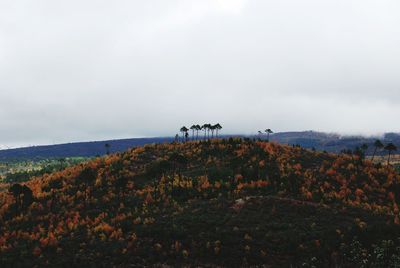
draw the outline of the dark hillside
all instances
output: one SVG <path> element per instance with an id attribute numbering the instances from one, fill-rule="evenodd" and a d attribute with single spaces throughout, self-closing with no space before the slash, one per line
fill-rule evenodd
<path id="1" fill-rule="evenodd" d="M 398 203 L 400 191 L 400 177 L 393 168 L 363 160 L 356 156 L 327 154 L 296 147 L 233 138 L 203 142 L 190 142 L 183 144 L 165 144 L 149 145 L 104 157 L 25 183 L 33 192 L 34 199 L 30 199 L 28 190 L 18 195 L 13 187 L 13 194 L 0 193 L 0 266 L 50 267 L 76 266 L 103 267 L 156 266 L 244 267 L 249 266 L 280 267 L 396 267 L 400 264 L 400 232 Z"/>

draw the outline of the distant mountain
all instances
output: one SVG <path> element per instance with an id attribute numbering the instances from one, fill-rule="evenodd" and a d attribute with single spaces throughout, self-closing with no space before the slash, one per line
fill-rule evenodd
<path id="1" fill-rule="evenodd" d="M 161 143 L 169 143 L 173 141 L 174 137 L 154 137 L 150 138 L 138 138 L 85 142 L 81 142 L 55 145 L 37 146 L 13 149 L 0 150 L 0 161 L 5 161 L 27 159 L 62 158 L 63 157 L 91 157 L 99 155 L 104 155 L 106 152 L 105 144 L 110 144 L 110 152 L 122 152 L 133 147 L 142 146 L 146 144 Z M 373 150 L 373 144 L 377 137 L 347 136 L 341 136 L 337 134 L 333 134 L 311 131 L 304 131 L 302 132 L 282 132 L 276 133 L 270 136 L 270 140 L 283 144 L 295 145 L 299 145 L 305 148 L 314 148 L 317 150 L 338 153 L 344 149 L 352 149 L 365 143 L 370 146 L 366 154 L 372 154 Z M 400 147 L 400 134 L 394 133 L 388 133 L 379 139 L 384 143 L 393 142 Z M 239 135 L 226 135 L 221 137 L 227 138 L 232 137 L 246 137 L 266 139 L 266 135 Z"/>
<path id="2" fill-rule="evenodd" d="M 74 157 L 91 157 L 99 155 L 104 155 L 106 152 L 105 144 L 111 145 L 109 149 L 111 153 L 125 151 L 130 148 L 147 144 L 171 142 L 174 138 L 166 137 L 157 137 L 155 138 L 136 138 L 130 139 L 108 140 L 102 141 L 82 142 L 62 144 L 52 145 L 36 146 L 12 149 L 0 150 L 0 160 L 38 159 L 51 158 Z"/>
<path id="3" fill-rule="evenodd" d="M 304 132 L 287 132 L 277 133 L 271 136 L 271 140 L 279 143 L 293 145 L 299 145 L 305 148 L 314 148 L 317 150 L 330 152 L 337 153 L 345 149 L 350 149 L 352 150 L 364 144 L 367 144 L 369 148 L 367 151 L 367 154 L 372 154 L 374 150 L 374 143 L 376 139 L 380 139 L 384 144 L 391 142 L 399 146 L 400 146 L 400 134 L 396 133 L 387 133 L 380 137 L 347 136 L 342 136 L 337 134 L 333 134 L 311 131 L 306 131 Z"/>

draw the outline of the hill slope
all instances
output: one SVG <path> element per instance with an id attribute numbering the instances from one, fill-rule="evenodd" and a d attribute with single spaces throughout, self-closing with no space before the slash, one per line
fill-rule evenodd
<path id="1" fill-rule="evenodd" d="M 180 144 L 164 144 L 145 146 L 91 161 L 48 176 L 37 178 L 25 184 L 33 191 L 34 201 L 23 195 L 0 193 L 0 267 L 17 266 L 53 266 L 80 265 L 107 267 L 114 266 L 176 265 L 237 267 L 263 264 L 272 267 L 300 266 L 304 267 L 372 265 L 378 267 L 387 267 L 400 263 L 398 203 L 400 188 L 400 178 L 392 168 L 376 165 L 353 156 L 327 154 L 271 143 L 237 139 Z"/>

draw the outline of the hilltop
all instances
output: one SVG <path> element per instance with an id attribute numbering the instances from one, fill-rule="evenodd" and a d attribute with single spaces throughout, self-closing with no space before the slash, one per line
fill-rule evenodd
<path id="1" fill-rule="evenodd" d="M 175 266 L 232 267 L 245 266 L 288 267 L 361 266 L 388 267 L 400 264 L 399 209 L 400 177 L 392 167 L 374 163 L 354 155 L 340 155 L 308 150 L 304 148 L 248 139 L 231 138 L 222 140 L 147 145 L 96 159 L 27 182 L 22 192 L 14 188 L 14 194 L 0 193 L 0 266 L 55 266 L 78 265 L 113 267 L 166 265 Z"/>

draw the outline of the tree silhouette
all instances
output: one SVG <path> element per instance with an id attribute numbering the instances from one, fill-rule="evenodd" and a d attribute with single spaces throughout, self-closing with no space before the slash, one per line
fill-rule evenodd
<path id="1" fill-rule="evenodd" d="M 214 124 L 214 126 L 216 130 L 216 136 L 218 139 L 218 133 L 220 129 L 221 131 L 222 127 L 218 122 L 215 126 Z"/>
<path id="2" fill-rule="evenodd" d="M 360 160 L 361 160 L 365 159 L 365 156 L 368 149 L 369 148 L 367 144 L 365 143 L 363 143 L 359 149 L 359 154 Z"/>
<path id="3" fill-rule="evenodd" d="M 214 137 L 215 126 L 214 125 L 210 125 L 209 128 L 210 129 L 212 134 L 211 138 L 215 138 Z"/>
<path id="4" fill-rule="evenodd" d="M 354 148 L 352 155 L 354 155 L 358 156 L 358 158 L 360 162 L 361 165 L 362 163 L 363 158 L 364 160 L 365 153 L 364 155 L 364 150 L 362 149 L 363 148 L 358 146 Z"/>
<path id="5" fill-rule="evenodd" d="M 182 134 L 182 140 L 184 143 L 185 139 L 185 135 L 189 129 L 187 128 L 185 127 L 187 126 L 183 126 L 180 130 L 180 131 Z"/>
<path id="6" fill-rule="evenodd" d="M 390 143 L 386 145 L 384 149 L 388 151 L 389 152 L 388 159 L 388 165 L 390 165 L 390 160 L 391 154 L 392 152 L 397 150 L 397 147 L 392 143 Z"/>
<path id="7" fill-rule="evenodd" d="M 13 196 L 15 200 L 16 211 L 16 215 L 18 215 L 19 211 L 20 211 L 21 197 L 23 190 L 23 186 L 17 183 L 15 184 L 13 184 L 9 189 L 9 194 L 10 192 Z"/>
<path id="8" fill-rule="evenodd" d="M 27 186 L 25 185 L 17 184 L 12 185 L 9 189 L 9 192 L 14 196 L 15 200 L 16 211 L 16 215 L 18 215 L 22 210 L 27 208 L 33 203 L 34 199 L 32 190 Z"/>
<path id="9" fill-rule="evenodd" d="M 376 140 L 374 143 L 374 147 L 375 147 L 372 158 L 371 160 L 373 161 L 375 156 L 378 149 L 380 149 L 384 148 L 384 144 L 379 140 Z"/>
<path id="10" fill-rule="evenodd" d="M 207 134 L 208 124 L 203 124 L 202 129 L 204 132 L 204 140 L 206 140 Z"/>
<path id="11" fill-rule="evenodd" d="M 212 125 L 208 123 L 207 126 L 207 138 L 209 139 L 210 138 L 210 134 L 212 126 Z"/>
<path id="12" fill-rule="evenodd" d="M 53 180 L 49 182 L 48 189 L 51 193 L 51 204 L 50 209 L 52 212 L 57 199 L 57 190 L 61 188 L 62 186 L 62 181 L 60 180 Z"/>
<path id="13" fill-rule="evenodd" d="M 211 133 L 211 138 L 214 138 L 214 134 L 215 132 L 215 137 L 218 137 L 218 131 L 222 129 L 222 126 L 218 123 L 214 125 L 207 123 L 208 124 L 203 124 L 202 126 L 194 124 L 188 129 L 184 126 L 179 130 L 182 134 L 182 139 L 184 140 L 188 140 L 188 135 L 187 131 L 192 130 L 192 140 L 195 140 L 195 133 L 194 133 L 196 130 L 196 140 L 198 139 L 199 131 L 202 130 L 204 131 L 204 140 L 209 139 L 210 137 L 210 131 Z"/>
<path id="14" fill-rule="evenodd" d="M 22 187 L 22 203 L 21 205 L 22 209 L 27 208 L 33 203 L 34 199 L 32 190 L 27 186 L 25 185 L 23 186 Z"/>
<path id="15" fill-rule="evenodd" d="M 197 131 L 197 129 L 196 125 L 192 125 L 190 128 L 191 131 L 192 129 L 192 140 L 194 140 L 194 133 L 196 129 Z"/>
<path id="16" fill-rule="evenodd" d="M 95 181 L 97 176 L 97 172 L 91 168 L 89 167 L 85 167 L 81 172 L 78 177 L 78 181 L 79 179 L 82 183 L 84 187 L 84 188 L 85 199 L 84 204 L 86 208 L 88 198 L 89 196 L 88 192 L 90 184 L 94 182 Z"/>
<path id="17" fill-rule="evenodd" d="M 270 129 L 266 129 L 265 131 L 267 134 L 267 141 L 269 141 L 269 137 L 271 133 L 272 135 L 273 131 Z"/>
<path id="18" fill-rule="evenodd" d="M 199 131 L 203 128 L 201 126 L 197 124 L 196 127 L 196 140 L 198 140 L 198 135 Z"/>
<path id="19" fill-rule="evenodd" d="M 108 143 L 106 143 L 105 146 L 106 150 L 106 154 L 109 155 L 110 153 L 110 149 L 111 145 Z"/>

